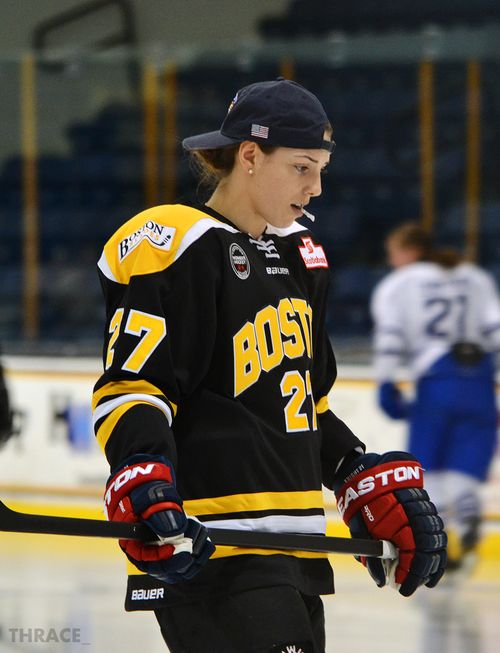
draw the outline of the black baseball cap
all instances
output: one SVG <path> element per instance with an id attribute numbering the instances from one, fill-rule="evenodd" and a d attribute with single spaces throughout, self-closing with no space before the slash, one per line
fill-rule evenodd
<path id="1" fill-rule="evenodd" d="M 219 130 L 188 137 L 181 142 L 185 150 L 203 150 L 220 148 L 240 143 L 246 140 L 274 146 L 314 149 L 325 149 L 331 153 L 335 146 L 335 142 L 324 140 L 324 131 L 329 121 L 323 106 L 317 97 L 298 83 L 280 77 L 275 80 L 256 83 L 246 86 L 237 92 L 229 107 L 228 112 Z"/>

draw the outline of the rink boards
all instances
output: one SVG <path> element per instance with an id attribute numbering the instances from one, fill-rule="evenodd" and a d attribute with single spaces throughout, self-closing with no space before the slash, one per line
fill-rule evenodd
<path id="1" fill-rule="evenodd" d="M 2 467 L 0 497 L 47 499 L 51 495 L 56 502 L 62 494 L 66 501 L 77 506 L 86 499 L 94 505 L 99 505 L 108 471 L 107 463 L 94 438 L 91 426 L 90 399 L 93 385 L 100 374 L 100 360 L 94 359 L 5 357 L 4 362 L 13 405 L 19 416 L 20 434 L 9 441 L 0 452 Z M 330 406 L 367 445 L 368 450 L 381 451 L 405 448 L 405 423 L 388 420 L 375 404 L 375 386 L 371 369 L 367 367 L 340 367 L 339 378 L 330 395 Z M 491 522 L 499 521 L 500 514 L 500 455 L 497 453 L 484 494 L 485 513 Z M 333 495 L 327 491 L 326 501 L 328 508 L 334 508 Z"/>

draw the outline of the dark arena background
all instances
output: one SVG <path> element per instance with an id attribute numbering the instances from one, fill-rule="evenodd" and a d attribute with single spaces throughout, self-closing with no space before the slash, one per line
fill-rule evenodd
<path id="1" fill-rule="evenodd" d="M 336 147 L 320 196 L 309 205 L 317 220 L 311 228 L 323 244 L 331 269 L 328 329 L 339 363 L 339 380 L 333 393 L 336 411 L 371 448 L 379 450 L 405 448 L 405 424 L 388 420 L 376 405 L 371 349 L 370 297 L 375 286 L 387 272 L 383 238 L 402 221 L 418 220 L 433 234 L 437 243 L 456 248 L 500 281 L 500 9 L 499 0 L 376 0 L 39 0 L 6 0 L 0 3 L 0 112 L 0 347 L 14 415 L 15 434 L 0 447 L 0 498 L 12 507 L 28 512 L 102 518 L 102 492 L 109 469 L 92 433 L 90 405 L 91 389 L 100 373 L 105 308 L 95 266 L 104 244 L 119 225 L 148 206 L 205 199 L 179 143 L 188 135 L 217 129 L 234 93 L 245 84 L 283 76 L 305 85 L 320 97 L 333 124 Z M 0 533 L 0 652 L 21 651 L 165 651 L 160 635 L 149 613 L 125 614 L 122 608 L 126 566 L 116 544 L 104 540 Z M 477 566 L 463 582 L 404 601 L 389 589 L 378 590 L 358 563 L 346 556 L 335 556 L 337 595 L 325 599 L 329 652 L 438 653 L 493 653 L 498 651 L 500 595 L 500 459 L 497 455 L 483 492 L 485 519 Z M 325 490 L 331 534 L 348 534 L 336 512 L 333 495 Z"/>

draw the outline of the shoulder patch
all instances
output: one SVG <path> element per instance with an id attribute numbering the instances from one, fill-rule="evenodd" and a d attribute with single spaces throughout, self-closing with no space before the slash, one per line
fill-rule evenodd
<path id="1" fill-rule="evenodd" d="M 176 228 L 163 225 L 150 219 L 145 222 L 142 226 L 131 234 L 124 237 L 118 244 L 118 259 L 120 263 L 145 239 L 149 239 L 149 244 L 154 247 L 164 251 L 169 251 L 172 246 L 174 236 L 176 232 Z"/>
<path id="2" fill-rule="evenodd" d="M 186 251 L 185 250 L 211 228 L 222 228 L 236 233 L 236 229 L 192 207 L 181 205 L 162 205 L 143 211 L 122 225 L 109 240 L 106 244 L 98 264 L 102 273 L 111 280 L 120 283 L 127 283 L 132 276 L 154 273 L 166 269 Z"/>

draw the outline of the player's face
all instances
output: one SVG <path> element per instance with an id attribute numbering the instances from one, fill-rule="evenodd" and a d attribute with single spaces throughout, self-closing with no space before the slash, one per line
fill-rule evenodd
<path id="1" fill-rule="evenodd" d="M 256 161 L 254 183 L 251 189 L 253 206 L 256 213 L 268 223 L 276 227 L 282 228 L 290 226 L 295 220 L 303 215 L 302 207 L 307 206 L 312 198 L 320 195 L 322 190 L 321 176 L 330 158 L 330 153 L 322 149 L 300 149 L 280 147 L 270 154 L 261 154 Z"/>

